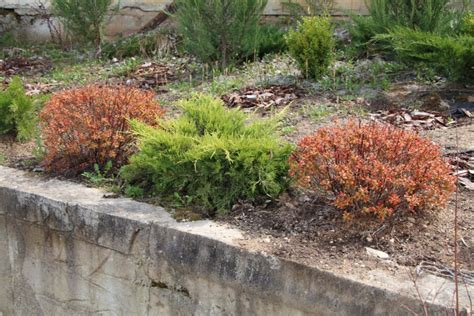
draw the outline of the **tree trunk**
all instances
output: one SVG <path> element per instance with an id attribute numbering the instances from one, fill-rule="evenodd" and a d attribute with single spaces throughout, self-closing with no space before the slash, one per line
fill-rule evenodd
<path id="1" fill-rule="evenodd" d="M 154 30 L 155 29 L 161 24 L 165 21 L 166 21 L 170 14 L 174 14 L 177 10 L 176 1 L 173 0 L 171 3 L 166 6 L 164 10 L 162 10 L 149 22 L 143 27 L 142 27 L 138 33 L 143 33 Z"/>

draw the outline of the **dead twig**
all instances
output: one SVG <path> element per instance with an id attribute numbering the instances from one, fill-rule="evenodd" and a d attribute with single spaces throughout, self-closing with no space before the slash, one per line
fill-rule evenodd
<path id="1" fill-rule="evenodd" d="M 54 42 L 61 46 L 62 48 L 66 48 L 66 41 L 64 37 L 64 33 L 60 24 L 60 23 L 54 21 L 53 15 L 49 11 L 46 6 L 43 0 L 37 0 L 35 5 L 33 7 L 34 11 L 38 17 L 46 21 L 47 26 L 52 40 Z"/>

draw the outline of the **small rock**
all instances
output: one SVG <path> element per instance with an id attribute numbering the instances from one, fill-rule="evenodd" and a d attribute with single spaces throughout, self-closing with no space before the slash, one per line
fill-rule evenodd
<path id="1" fill-rule="evenodd" d="M 422 120 L 434 117 L 434 115 L 430 113 L 418 111 L 414 111 L 412 112 L 411 113 L 411 117 L 414 119 Z"/>
<path id="2" fill-rule="evenodd" d="M 440 104 L 439 105 L 440 110 L 448 110 L 450 109 L 450 105 L 445 101 L 441 100 Z"/>
<path id="3" fill-rule="evenodd" d="M 389 259 L 390 256 L 386 253 L 382 251 L 374 249 L 369 247 L 365 247 L 365 248 L 367 252 L 370 256 L 376 257 L 380 259 Z"/>
<path id="4" fill-rule="evenodd" d="M 459 178 L 458 181 L 460 183 L 467 189 L 473 191 L 474 191 L 474 182 L 471 182 L 469 179 L 465 178 Z"/>
<path id="5" fill-rule="evenodd" d="M 266 92 L 259 95 L 259 96 L 264 99 L 265 99 L 269 98 L 275 95 L 272 93 Z"/>
<path id="6" fill-rule="evenodd" d="M 333 35 L 338 39 L 338 41 L 345 43 L 350 43 L 351 41 L 351 37 L 349 31 L 343 28 L 336 28 Z"/>
<path id="7" fill-rule="evenodd" d="M 361 105 L 365 103 L 365 99 L 363 97 L 359 97 L 355 99 L 356 104 L 357 104 Z"/>
<path id="8" fill-rule="evenodd" d="M 307 195 L 302 195 L 298 197 L 298 202 L 300 203 L 304 203 L 309 202 L 311 201 L 311 197 L 310 199 Z"/>
<path id="9" fill-rule="evenodd" d="M 288 209 L 296 209 L 295 205 L 289 202 L 286 202 L 285 205 Z"/>
<path id="10" fill-rule="evenodd" d="M 44 172 L 44 168 L 40 166 L 38 166 L 34 168 L 33 171 L 34 172 L 35 172 L 39 173 Z"/>
<path id="11" fill-rule="evenodd" d="M 115 199 L 120 197 L 120 195 L 116 193 L 107 193 L 103 195 L 103 198 L 110 199 Z"/>
<path id="12" fill-rule="evenodd" d="M 416 222 L 416 220 L 412 217 L 408 217 L 407 220 L 409 223 L 415 224 Z"/>

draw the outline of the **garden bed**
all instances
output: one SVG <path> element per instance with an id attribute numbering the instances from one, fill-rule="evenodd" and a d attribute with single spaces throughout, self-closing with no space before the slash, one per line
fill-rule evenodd
<path id="1" fill-rule="evenodd" d="M 92 71 L 76 70 L 83 83 L 121 82 L 159 92 L 158 100 L 163 101 L 167 117 L 176 117 L 182 112 L 172 102 L 187 96 L 192 92 L 207 92 L 222 98 L 228 107 L 255 113 L 255 120 L 277 114 L 281 116 L 280 130 L 283 139 L 295 144 L 305 135 L 312 134 L 319 128 L 330 125 L 335 120 L 343 121 L 353 116 L 364 121 L 376 120 L 417 131 L 440 145 L 444 154 L 450 157 L 456 152 L 474 150 L 474 119 L 456 110 L 470 108 L 474 89 L 467 87 L 459 90 L 418 83 L 408 80 L 398 82 L 386 90 L 362 85 L 357 91 L 327 90 L 294 76 L 297 71 L 284 57 L 278 56 L 273 59 L 251 64 L 225 76 L 188 80 L 176 74 L 173 62 L 168 66 L 166 60 L 144 60 L 129 69 L 109 63 L 95 64 Z M 404 267 L 417 267 L 427 273 L 447 272 L 447 278 L 452 278 L 451 272 L 454 250 L 453 242 L 455 198 L 451 198 L 447 207 L 419 217 L 410 214 L 393 218 L 383 223 L 375 221 L 361 224 L 343 222 L 342 212 L 331 206 L 331 201 L 317 193 L 301 192 L 293 188 L 276 200 L 259 200 L 254 203 L 242 201 L 233 206 L 231 213 L 217 219 L 244 230 L 246 236 L 238 243 L 244 247 L 320 268 L 364 275 L 367 271 L 376 268 L 395 273 L 408 273 Z M 472 277 L 474 234 L 474 191 L 460 185 L 458 194 L 459 264 L 466 278 Z M 0 155 L 3 165 L 38 172 L 43 170 L 34 156 L 35 141 L 17 142 L 12 136 L 1 136 L 0 141 Z M 154 199 L 153 203 L 163 204 L 182 221 L 205 217 L 190 206 L 186 207 L 190 212 Z M 75 86 L 72 74 L 62 81 L 56 64 L 55 90 Z M 26 83 L 51 84 L 37 72 L 21 74 Z M 267 70 L 279 67 L 283 70 L 282 64 L 286 65 L 285 72 L 273 73 Z M 371 249 L 382 251 L 383 259 L 374 254 Z M 264 80 L 255 75 L 255 69 L 260 69 Z M 87 182 L 86 178 L 79 176 L 75 180 Z M 70 70 L 69 65 L 64 65 L 65 74 Z"/>
<path id="2" fill-rule="evenodd" d="M 245 287 L 244 294 L 260 289 L 261 293 L 241 306 L 230 302 L 230 314 L 234 308 L 259 314 L 259 308 L 279 310 L 275 314 L 294 314 L 293 310 L 332 314 L 393 314 L 435 312 L 459 305 L 459 293 L 465 310 L 474 279 L 474 13 L 466 6 L 453 8 L 444 0 L 435 6 L 383 0 L 368 1 L 368 14 L 341 21 L 315 12 L 331 12 L 332 6 L 307 0 L 305 5 L 291 4 L 288 17 L 272 24 L 261 23 L 265 2 L 254 0 L 242 5 L 237 1 L 227 1 L 223 12 L 218 2 L 178 1 L 167 7 L 175 20 L 150 33 L 140 33 L 109 42 L 102 37 L 111 3 L 94 7 L 94 18 L 86 0 L 83 10 L 71 10 L 71 5 L 52 4 L 63 27 L 48 23 L 52 38 L 62 45 L 11 47 L 17 45 L 8 35 L 0 41 L 5 47 L 0 53 L 0 164 L 29 172 L 0 167 L 0 194 L 6 202 L 0 208 L 7 229 L 22 227 L 21 233 L 6 231 L 5 238 L 18 238 L 23 243 L 39 233 L 67 234 L 66 249 L 77 249 L 82 242 L 93 239 L 89 250 L 101 256 L 104 241 L 115 256 L 139 254 L 140 259 L 122 271 L 143 277 L 141 281 L 125 279 L 125 292 L 140 284 L 150 302 L 153 287 L 179 298 L 178 310 L 194 307 L 195 302 L 207 302 L 200 314 L 221 313 L 224 294 L 219 289 L 219 306 L 199 289 L 194 271 L 205 274 L 204 282 L 230 289 Z M 152 279 L 150 273 L 171 263 L 171 274 Z M 107 265 L 108 257 L 87 275 L 93 279 Z M 267 292 L 278 301 L 284 296 L 283 310 L 267 301 Z M 396 305 L 388 303 L 405 291 L 417 295 L 401 298 Z M 17 260 L 11 258 L 2 264 L 15 270 Z M 74 180 L 93 188 L 59 181 L 55 178 Z M 298 296 L 304 292 L 302 305 L 287 294 Z M 331 280 L 332 274 L 347 276 L 347 280 Z M 96 293 L 84 309 L 96 306 Z M 105 286 L 107 294 L 123 286 Z M 168 15 L 158 15 L 151 23 L 159 22 Z M 383 302 L 377 303 L 376 294 L 384 294 Z M 127 297 L 142 300 L 141 293 Z M 189 272 L 182 277 L 178 266 Z M 76 300 L 74 295 L 57 301 Z M 64 27 L 66 38 L 56 31 Z M 55 245 L 40 246 L 46 252 Z M 56 289 L 52 295 L 62 295 L 64 291 Z M 71 36 L 81 44 L 68 43 Z M 54 229 L 55 224 L 72 229 Z M 363 283 L 364 291 L 353 290 Z M 71 4 L 73 0 L 54 0 Z M 65 191 L 54 188 L 65 185 Z"/>

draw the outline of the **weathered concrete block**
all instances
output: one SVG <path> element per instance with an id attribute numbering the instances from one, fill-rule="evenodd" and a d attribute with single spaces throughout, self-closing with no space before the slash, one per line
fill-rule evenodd
<path id="1" fill-rule="evenodd" d="M 237 242 L 242 236 L 240 231 L 209 221 L 177 223 L 161 208 L 124 199 L 104 199 L 102 191 L 59 180 L 45 180 L 14 169 L 0 167 L 0 315 L 87 315 L 91 314 L 112 315 L 407 315 L 407 308 L 422 314 L 423 309 L 410 280 L 388 274 L 382 270 L 372 271 L 362 279 L 349 275 L 338 275 L 242 248 Z M 453 286 L 451 282 L 434 277 L 426 277 L 419 280 L 418 289 L 427 300 L 431 315 L 444 315 L 451 312 Z M 468 298 L 464 288 L 461 293 L 462 305 L 468 307 Z"/>

